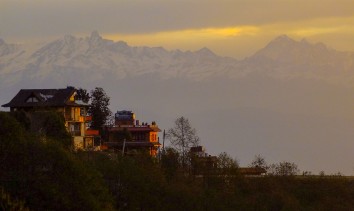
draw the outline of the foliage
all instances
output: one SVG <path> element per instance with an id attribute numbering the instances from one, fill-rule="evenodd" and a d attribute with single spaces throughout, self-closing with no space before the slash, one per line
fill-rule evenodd
<path id="1" fill-rule="evenodd" d="M 5 191 L 1 186 L 0 189 L 0 210 L 11 210 L 24 211 L 28 211 L 29 209 L 24 206 L 24 203 L 25 202 L 14 199 L 6 192 Z"/>
<path id="2" fill-rule="evenodd" d="M 106 123 L 111 115 L 111 112 L 109 108 L 110 99 L 105 92 L 102 87 L 96 87 L 95 89 L 91 91 L 91 105 L 88 112 L 92 115 L 92 123 L 91 127 L 95 129 L 102 129 L 102 128 Z"/>
<path id="3" fill-rule="evenodd" d="M 52 140 L 54 140 L 61 144 L 64 148 L 69 149 L 72 147 L 72 138 L 70 134 L 68 132 L 65 126 L 65 120 L 63 115 L 57 112 L 50 112 L 44 111 L 46 112 L 38 112 L 28 113 L 27 115 L 30 117 L 31 121 L 31 126 L 30 128 L 33 133 L 39 136 L 40 139 L 45 140 L 48 138 Z"/>
<path id="4" fill-rule="evenodd" d="M 256 155 L 249 166 L 249 167 L 258 168 L 256 167 L 261 168 L 262 168 L 266 170 L 270 169 L 269 168 L 268 164 L 267 163 L 264 158 L 265 157 L 263 157 L 260 155 Z"/>
<path id="5" fill-rule="evenodd" d="M 88 168 L 69 151 L 63 148 L 61 144 L 48 138 L 45 142 L 38 140 L 38 136 L 27 131 L 13 118 L 6 113 L 0 113 L 0 180 L 0 184 L 11 196 L 15 196 L 19 199 L 25 201 L 25 206 L 34 210 L 96 210 L 111 209 L 113 204 L 110 196 L 99 174 L 94 170 Z"/>
<path id="6" fill-rule="evenodd" d="M 76 91 L 76 95 L 75 98 L 76 100 L 80 100 L 84 102 L 84 103 L 88 103 L 90 101 L 91 97 L 89 93 L 88 93 L 86 89 L 80 88 L 79 87 Z"/>
<path id="7" fill-rule="evenodd" d="M 269 169 L 269 174 L 279 176 L 294 176 L 298 174 L 299 172 L 299 170 L 296 164 L 295 163 L 287 162 L 281 162 L 277 164 L 272 164 Z"/>
<path id="8" fill-rule="evenodd" d="M 179 154 L 175 149 L 171 148 L 166 148 L 163 153 L 162 151 L 161 160 L 161 166 L 166 176 L 166 178 L 168 181 L 172 180 L 172 178 L 176 177 L 177 171 L 178 170 L 180 166 L 179 161 Z"/>
<path id="9" fill-rule="evenodd" d="M 62 146 L 59 141 L 54 141 L 48 135 L 45 142 L 39 140 L 38 135 L 31 133 L 27 128 L 9 113 L 0 112 L 0 210 L 26 210 L 26 208 L 33 210 L 354 210 L 354 182 L 352 178 L 337 176 L 283 176 L 298 172 L 295 163 L 283 162 L 273 165 L 277 176 L 245 177 L 232 171 L 216 172 L 218 174 L 209 174 L 194 176 L 186 173 L 179 160 L 181 154 L 176 148 L 166 148 L 162 154 L 160 161 L 143 153 L 130 157 L 108 152 L 81 152 L 73 153 Z M 221 169 L 237 170 L 237 161 L 224 152 L 217 157 L 217 167 Z M 264 162 L 260 159 L 256 159 L 259 164 Z"/>
<path id="10" fill-rule="evenodd" d="M 237 175 L 238 171 L 239 165 L 236 159 L 234 159 L 229 155 L 225 152 L 223 152 L 219 154 L 217 158 L 217 168 L 218 168 L 221 175 L 225 178 L 232 176 L 230 177 Z"/>
<path id="11" fill-rule="evenodd" d="M 62 144 L 62 146 L 69 149 L 72 145 L 72 138 L 70 134 L 68 132 L 65 126 L 65 121 L 63 115 L 53 112 L 44 112 L 43 111 L 42 116 L 44 118 L 43 127 L 44 132 L 46 136 L 54 140 L 58 141 L 58 143 Z"/>
<path id="12" fill-rule="evenodd" d="M 217 167 L 223 169 L 225 169 L 238 168 L 239 166 L 238 162 L 225 152 L 223 152 L 219 154 L 217 158 Z"/>
<path id="13" fill-rule="evenodd" d="M 18 123 L 19 122 L 26 130 L 29 130 L 31 126 L 31 122 L 27 115 L 26 116 L 26 112 L 25 112 L 21 110 L 22 111 L 15 111 L 10 113 L 10 115 L 14 117 Z"/>

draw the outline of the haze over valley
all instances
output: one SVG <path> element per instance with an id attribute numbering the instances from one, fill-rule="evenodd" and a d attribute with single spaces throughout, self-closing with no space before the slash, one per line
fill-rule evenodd
<path id="1" fill-rule="evenodd" d="M 306 40 L 295 40 L 285 35 L 276 37 L 265 46 L 244 59 L 219 56 L 206 47 L 196 51 L 167 50 L 162 47 L 131 46 L 123 41 L 113 41 L 101 37 L 97 31 L 88 36 L 82 37 L 66 35 L 59 39 L 40 44 L 14 44 L 0 39 L 0 104 L 6 104 L 21 88 L 59 88 L 69 86 L 81 87 L 90 90 L 97 86 L 103 87 L 111 98 L 111 108 L 113 112 L 124 109 L 133 110 L 141 121 L 155 120 L 163 130 L 171 127 L 175 118 L 182 115 L 188 118 L 196 129 L 208 153 L 215 154 L 225 151 L 239 160 L 242 166 L 248 165 L 255 155 L 260 154 L 270 163 L 282 161 L 293 161 L 304 171 L 311 171 L 315 174 L 322 170 L 330 174 L 339 171 L 347 175 L 353 175 L 354 121 L 354 100 L 353 96 L 354 64 L 354 53 L 337 51 L 321 43 L 313 43 Z"/>

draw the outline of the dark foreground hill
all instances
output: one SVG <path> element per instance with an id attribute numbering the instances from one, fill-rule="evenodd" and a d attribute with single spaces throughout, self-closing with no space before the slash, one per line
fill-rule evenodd
<path id="1" fill-rule="evenodd" d="M 112 153 L 84 152 L 74 152 L 53 135 L 47 135 L 35 133 L 28 131 L 28 122 L 21 113 L 15 114 L 0 112 L 0 210 L 20 209 L 43 210 L 350 210 L 354 209 L 354 180 L 342 177 L 304 177 L 300 178 L 285 176 L 245 177 L 234 173 L 215 176 L 205 174 L 200 177 L 193 176 L 188 169 L 183 169 L 178 162 L 178 154 L 172 149 L 160 160 L 151 158 L 143 154 L 132 157 L 122 157 L 118 154 Z"/>

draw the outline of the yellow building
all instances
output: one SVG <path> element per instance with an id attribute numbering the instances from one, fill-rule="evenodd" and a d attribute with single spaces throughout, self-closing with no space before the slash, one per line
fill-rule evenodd
<path id="1" fill-rule="evenodd" d="M 64 116 L 65 120 L 65 125 L 69 133 L 72 135 L 74 147 L 76 149 L 86 149 L 94 147 L 94 142 L 93 137 L 95 133 L 91 131 L 87 132 L 86 129 L 86 120 L 88 104 L 81 101 L 75 99 L 76 93 L 76 89 L 72 87 L 68 87 L 65 89 L 21 89 L 18 93 L 9 103 L 2 105 L 2 107 L 9 107 L 11 111 L 24 111 L 29 114 L 34 112 L 43 111 L 48 111 L 59 112 Z"/>

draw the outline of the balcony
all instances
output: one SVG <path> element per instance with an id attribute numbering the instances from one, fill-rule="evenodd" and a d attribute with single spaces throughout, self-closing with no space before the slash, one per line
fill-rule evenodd
<path id="1" fill-rule="evenodd" d="M 88 130 L 86 130 L 85 133 L 86 136 L 98 136 L 99 135 L 99 131 L 98 130 L 94 130 L 90 129 Z"/>
<path id="2" fill-rule="evenodd" d="M 84 122 L 84 117 L 82 116 L 74 115 L 76 116 L 66 115 L 65 116 L 65 121 L 80 122 Z"/>

